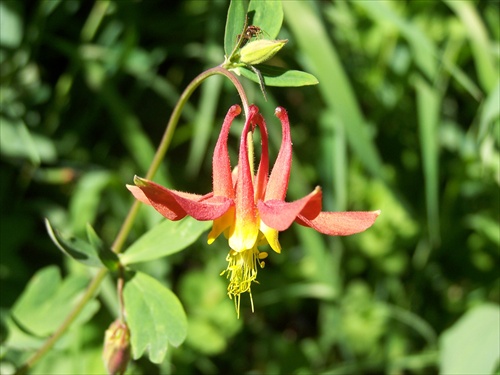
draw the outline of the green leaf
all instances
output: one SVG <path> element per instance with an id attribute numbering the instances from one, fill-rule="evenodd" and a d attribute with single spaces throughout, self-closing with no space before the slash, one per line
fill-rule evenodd
<path id="1" fill-rule="evenodd" d="M 55 229 L 51 225 L 47 218 L 45 221 L 48 233 L 55 245 L 64 253 L 75 260 L 87 266 L 94 267 L 102 267 L 103 265 L 99 256 L 99 250 L 89 243 L 78 238 L 74 237 L 65 238 Z"/>
<path id="2" fill-rule="evenodd" d="M 440 339 L 441 352 L 440 353 L 440 373 L 445 374 L 491 374 L 495 370 L 495 366 L 498 362 L 500 358 L 500 306 L 492 304 L 483 304 L 473 309 L 460 318 L 454 325 L 443 333 Z"/>
<path id="3" fill-rule="evenodd" d="M 311 74 L 301 71 L 293 70 L 289 70 L 279 67 L 264 65 L 257 65 L 256 69 L 260 70 L 266 86 L 287 87 L 296 87 L 310 85 L 315 85 L 319 83 L 317 79 Z M 236 72 L 249 79 L 259 84 L 258 76 L 251 70 L 245 67 L 237 68 Z"/>
<path id="4" fill-rule="evenodd" d="M 37 272 L 31 279 L 22 294 L 16 302 L 12 310 L 12 314 L 17 324 L 21 326 L 24 330 L 38 337 L 45 337 L 53 333 L 67 316 L 73 308 L 79 301 L 79 297 L 84 291 L 89 282 L 87 277 L 80 275 L 71 275 L 62 281 L 59 269 L 54 266 L 49 266 Z M 94 299 L 86 305 L 76 321 L 72 324 L 82 324 L 92 317 L 99 307 L 99 303 Z"/>
<path id="5" fill-rule="evenodd" d="M 245 23 L 246 5 L 244 1 L 238 0 L 231 0 L 228 11 L 225 29 L 224 44 L 224 50 L 226 56 L 230 56 L 231 53 L 236 44 L 238 35 L 241 34 Z"/>
<path id="6" fill-rule="evenodd" d="M 264 34 L 264 39 L 276 39 L 282 26 L 283 18 L 283 8 L 280 0 L 252 0 L 249 4 L 248 9 L 249 25 L 254 25 L 260 27 Z"/>
<path id="7" fill-rule="evenodd" d="M 187 319 L 183 307 L 175 294 L 155 279 L 141 272 L 134 272 L 127 276 L 124 291 L 124 297 L 127 320 L 131 333 L 131 340 L 133 359 L 139 359 L 147 349 L 149 358 L 153 363 L 161 363 L 166 355 L 168 343 L 176 347 L 180 345 L 185 339 L 187 334 Z"/>
<path id="8" fill-rule="evenodd" d="M 3 47 L 18 48 L 22 40 L 23 36 L 23 29 L 22 18 L 16 10 L 20 10 L 16 3 L 12 3 L 2 2 L 0 5 L 0 43 Z"/>
<path id="9" fill-rule="evenodd" d="M 165 256 L 175 253 L 184 249 L 197 240 L 199 236 L 211 226 L 212 222 L 206 221 L 205 222 L 197 221 L 190 217 L 177 221 L 173 221 L 165 220 L 156 226 L 145 234 L 129 247 L 121 257 L 122 264 L 129 264 L 153 260 Z"/>
<path id="10" fill-rule="evenodd" d="M 87 236 L 91 245 L 96 249 L 97 249 L 99 258 L 104 266 L 105 266 L 110 270 L 114 271 L 118 269 L 119 263 L 119 259 L 116 253 L 113 252 L 109 247 L 105 246 L 103 242 L 97 234 L 90 224 L 87 224 Z"/>

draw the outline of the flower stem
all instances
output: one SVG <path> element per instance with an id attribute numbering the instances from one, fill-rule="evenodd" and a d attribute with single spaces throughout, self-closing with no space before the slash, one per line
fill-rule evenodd
<path id="1" fill-rule="evenodd" d="M 226 69 L 218 66 L 205 71 L 192 80 L 181 95 L 171 115 L 164 134 L 148 171 L 145 177 L 147 179 L 152 179 L 157 171 L 171 142 L 174 133 L 183 108 L 191 95 L 198 86 L 207 78 L 213 75 L 218 74 L 224 75 L 231 80 L 237 90 L 241 100 L 245 114 L 247 117 L 249 104 L 243 87 L 235 75 Z M 135 200 L 112 246 L 113 251 L 120 253 L 124 243 L 134 221 L 141 203 Z"/>
<path id="2" fill-rule="evenodd" d="M 183 108 L 194 91 L 206 78 L 216 74 L 224 75 L 231 80 L 237 90 L 241 100 L 245 114 L 247 116 L 249 104 L 245 93 L 243 87 L 235 75 L 222 67 L 218 66 L 207 70 L 199 75 L 189 84 L 181 95 L 171 115 L 164 134 L 146 176 L 147 179 L 152 179 L 159 167 L 168 149 Z M 16 371 L 16 375 L 21 375 L 26 373 L 41 358 L 48 352 L 73 322 L 87 303 L 95 294 L 104 278 L 109 271 L 105 268 L 99 271 L 91 281 L 85 293 L 79 302 L 73 309 L 52 336 Z M 111 248 L 116 253 L 120 253 L 123 249 L 127 237 L 131 229 L 138 212 L 140 205 L 139 201 L 135 200 L 130 209 L 123 223 Z M 120 301 L 120 314 L 123 314 L 123 272 L 119 272 L 118 289 Z"/>

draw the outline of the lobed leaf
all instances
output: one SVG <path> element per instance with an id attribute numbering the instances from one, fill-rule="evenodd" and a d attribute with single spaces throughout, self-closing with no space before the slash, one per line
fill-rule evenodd
<path id="1" fill-rule="evenodd" d="M 79 296 L 83 293 L 89 282 L 88 278 L 81 275 L 70 275 L 66 279 L 62 279 L 58 268 L 54 266 L 49 266 L 37 272 L 31 279 L 22 294 L 16 302 L 12 310 L 12 315 L 17 324 L 26 332 L 39 337 L 46 337 L 53 333 L 67 316 L 79 300 Z M 82 324 L 92 317 L 99 307 L 99 304 L 95 299 L 87 303 L 77 320 L 72 324 Z"/>
<path id="2" fill-rule="evenodd" d="M 153 363 L 161 363 L 166 355 L 168 343 L 176 347 L 180 345 L 185 339 L 187 334 L 187 319 L 183 307 L 175 294 L 151 276 L 140 272 L 135 272 L 128 275 L 123 292 L 126 312 L 127 321 L 131 334 L 132 355 L 134 359 L 139 359 L 147 349 L 149 358 Z"/>

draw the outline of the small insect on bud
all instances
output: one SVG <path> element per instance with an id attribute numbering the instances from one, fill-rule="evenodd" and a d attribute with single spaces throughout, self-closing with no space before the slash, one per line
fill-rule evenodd
<path id="1" fill-rule="evenodd" d="M 289 41 L 287 40 L 271 40 L 264 39 L 260 40 L 256 40 L 248 43 L 241 49 L 239 54 L 240 56 L 239 62 L 248 65 L 254 65 L 259 64 L 268 60 L 274 56 L 278 51 L 282 49 L 284 45 Z"/>
<path id="2" fill-rule="evenodd" d="M 120 375 L 124 374 L 130 359 L 130 334 L 127 325 L 117 318 L 108 328 L 105 333 L 105 338 L 103 354 L 103 359 L 108 373 L 112 375 Z"/>

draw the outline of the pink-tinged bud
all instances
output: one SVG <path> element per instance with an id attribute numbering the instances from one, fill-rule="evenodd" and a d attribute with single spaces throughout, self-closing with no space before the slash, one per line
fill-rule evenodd
<path id="1" fill-rule="evenodd" d="M 119 319 L 116 319 L 105 332 L 105 338 L 103 356 L 104 363 L 109 374 L 114 375 L 120 375 L 124 374 L 130 360 L 130 333 L 126 324 Z"/>

